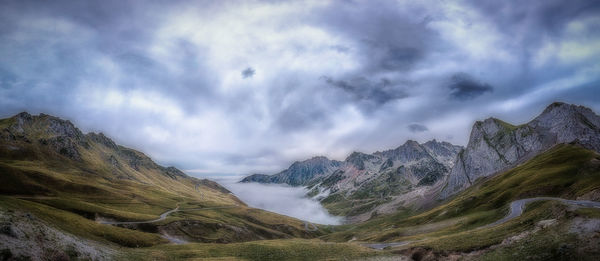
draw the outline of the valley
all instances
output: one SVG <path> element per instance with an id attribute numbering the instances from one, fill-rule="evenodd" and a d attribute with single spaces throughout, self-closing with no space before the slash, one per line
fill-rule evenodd
<path id="1" fill-rule="evenodd" d="M 343 162 L 319 157 L 296 163 L 276 176 L 254 175 L 243 182 L 284 183 L 308 188 L 308 197 L 319 201 L 333 214 L 346 216 L 346 222 L 341 225 L 324 225 L 250 207 L 224 187 L 213 181 L 194 178 L 173 167 L 162 167 L 140 152 L 120 146 L 102 134 L 84 134 L 70 122 L 48 115 L 35 116 L 24 113 L 0 121 L 0 183 L 1 257 L 8 260 L 29 259 L 158 260 L 201 259 L 240 260 L 440 260 L 568 259 L 594 260 L 600 257 L 600 202 L 600 155 L 598 151 L 598 116 L 588 109 L 566 104 L 552 104 L 534 121 L 537 126 L 545 126 L 541 120 L 550 115 L 555 128 L 563 128 L 562 138 L 555 138 L 547 127 L 530 127 L 531 134 L 523 134 L 520 128 L 494 120 L 475 123 L 471 141 L 465 148 L 435 141 L 420 143 L 409 141 L 397 149 L 371 154 L 353 153 Z M 472 173 L 481 170 L 488 174 L 468 174 L 459 187 L 455 177 L 457 163 Z M 482 161 L 501 159 L 501 164 L 484 167 L 469 165 L 476 156 Z M 540 146 L 530 150 L 515 136 L 536 140 Z M 564 129 L 572 129 L 573 136 L 566 135 Z M 478 130 L 484 130 L 484 138 L 479 138 Z"/>

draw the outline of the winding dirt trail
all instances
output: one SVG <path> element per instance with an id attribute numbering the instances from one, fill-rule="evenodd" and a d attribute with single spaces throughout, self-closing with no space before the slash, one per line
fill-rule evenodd
<path id="1" fill-rule="evenodd" d="M 176 208 L 165 212 L 160 215 L 159 218 L 151 220 L 143 221 L 99 221 L 100 224 L 115 225 L 121 225 L 140 224 L 153 223 L 158 222 L 164 220 L 171 214 L 175 212 L 205 210 L 226 209 L 240 207 L 238 206 L 231 206 L 209 207 L 203 208 L 183 209 L 179 209 L 179 203 Z M 313 232 L 318 230 L 318 227 L 314 224 L 307 221 L 303 221 L 305 230 L 309 232 Z"/>
<path id="2" fill-rule="evenodd" d="M 179 210 L 179 205 L 178 203 L 176 208 L 165 212 L 161 214 L 159 218 L 153 220 L 143 221 L 100 221 L 98 222 L 102 224 L 113 225 L 117 225 L 138 224 L 153 223 L 161 221 L 167 218 L 167 216 L 175 212 L 191 211 L 204 210 L 225 209 L 239 207 L 237 206 L 232 206 L 210 207 L 205 208 L 183 209 Z"/>
<path id="3" fill-rule="evenodd" d="M 478 229 L 491 227 L 502 224 L 520 216 L 521 216 L 524 211 L 526 204 L 536 201 L 547 200 L 551 200 L 558 201 L 564 204 L 570 205 L 574 205 L 587 208 L 600 208 L 600 202 L 583 200 L 571 200 L 559 198 L 551 197 L 536 197 L 532 198 L 522 199 L 511 202 L 510 207 L 510 211 L 508 215 L 501 219 L 495 222 L 478 228 Z"/>
<path id="4" fill-rule="evenodd" d="M 528 198 L 524 199 L 516 200 L 510 203 L 510 211 L 508 215 L 497 221 L 487 225 L 481 226 L 474 229 L 480 229 L 487 228 L 499 225 L 521 216 L 523 213 L 527 204 L 536 201 L 549 200 L 553 200 L 558 201 L 564 204 L 577 206 L 587 208 L 600 208 L 600 202 L 583 200 L 571 200 L 559 198 L 551 197 L 536 197 L 532 198 Z M 366 243 L 360 244 L 370 248 L 381 250 L 388 247 L 392 247 L 406 245 L 410 243 L 419 242 L 417 241 L 399 241 L 401 242 L 375 243 Z"/>

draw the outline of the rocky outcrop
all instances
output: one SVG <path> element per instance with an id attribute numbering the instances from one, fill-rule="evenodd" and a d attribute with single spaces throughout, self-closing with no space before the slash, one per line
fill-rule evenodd
<path id="1" fill-rule="evenodd" d="M 33 116 L 26 112 L 22 112 L 9 119 L 11 123 L 2 131 L 1 135 L 4 136 L 4 140 L 22 141 L 30 144 L 35 142 L 43 147 L 55 152 L 72 160 L 81 161 L 81 155 L 78 147 L 85 147 L 89 146 L 85 137 L 81 131 L 73 125 L 70 121 L 44 114 Z"/>
<path id="2" fill-rule="evenodd" d="M 440 198 L 445 198 L 468 187 L 479 178 L 492 175 L 500 171 L 505 170 L 538 154 L 558 144 L 575 142 L 589 149 L 600 151 L 600 117 L 586 107 L 561 103 L 554 103 L 549 106 L 537 117 L 528 123 L 517 126 L 492 118 L 476 122 L 473 127 L 467 147 L 457 155 L 455 165 L 447 179 L 447 183 L 440 194 Z"/>

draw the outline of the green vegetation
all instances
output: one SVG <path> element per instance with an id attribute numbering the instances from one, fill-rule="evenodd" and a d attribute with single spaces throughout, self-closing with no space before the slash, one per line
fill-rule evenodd
<path id="1" fill-rule="evenodd" d="M 529 229 L 535 220 L 549 217 L 548 208 L 559 204 L 537 202 L 530 204 L 526 215 L 496 228 L 492 228 L 477 230 L 473 229 L 497 220 L 504 216 L 508 210 L 508 203 L 517 199 L 539 196 L 549 196 L 567 198 L 575 198 L 591 191 L 600 189 L 600 158 L 598 154 L 575 145 L 560 145 L 511 170 L 486 180 L 481 180 L 446 203 L 428 211 L 418 214 L 408 211 L 401 211 L 392 215 L 382 216 L 361 224 L 342 226 L 345 230 L 324 236 L 325 239 L 342 242 L 355 237 L 359 240 L 372 241 L 413 241 L 436 237 L 436 240 L 423 241 L 417 245 L 448 250 L 472 250 L 496 244 L 508 235 Z"/>
<path id="2" fill-rule="evenodd" d="M 16 124 L 14 118 L 0 120 L 0 137 L 8 143 L 0 148 L 0 210 L 27 212 L 44 223 L 76 236 L 96 241 L 114 250 L 119 258 L 125 260 L 168 260 L 191 259 L 252 260 L 343 260 L 390 254 L 403 250 L 375 251 L 347 241 L 391 242 L 410 241 L 409 245 L 400 248 L 418 247 L 440 253 L 467 252 L 485 249 L 480 257 L 485 260 L 512 259 L 568 259 L 600 256 L 597 248 L 587 249 L 582 246 L 598 243 L 596 239 L 590 243 L 570 232 L 569 226 L 574 217 L 581 221 L 600 218 L 600 210 L 582 208 L 572 209 L 557 202 L 543 201 L 530 203 L 522 216 L 495 227 L 481 228 L 507 214 L 509 203 L 517 199 L 544 196 L 574 199 L 594 191 L 600 191 L 600 155 L 575 145 L 559 145 L 502 174 L 476 181 L 470 188 L 434 208 L 420 212 L 410 209 L 400 209 L 392 215 L 378 216 L 367 222 L 337 226 L 318 226 L 318 231 L 307 231 L 302 221 L 270 212 L 248 207 L 216 183 L 189 177 L 176 169 L 161 167 L 140 152 L 118 146 L 102 135 L 84 135 L 69 129 L 69 124 L 47 116 L 40 116 L 38 121 L 26 127 L 23 136 L 10 136 L 9 126 Z M 395 174 L 406 169 L 390 169 L 351 195 L 332 194 L 321 202 L 335 215 L 353 215 L 363 213 L 390 199 L 389 195 L 397 194 L 410 187 L 410 182 Z M 153 220 L 177 205 L 180 209 L 159 222 L 116 226 L 100 224 L 99 220 L 134 221 Z M 423 179 L 425 183 L 434 183 L 438 178 L 439 166 L 424 164 L 433 174 Z M 556 220 L 557 225 L 539 230 L 540 220 Z M 170 244 L 165 235 L 190 242 L 184 245 Z M 525 235 L 520 243 L 504 241 L 516 235 Z M 61 136 L 50 131 L 51 127 L 68 132 L 70 136 Z M 505 130 L 511 131 L 518 127 L 499 121 Z M 342 176 L 338 173 L 323 182 L 334 182 Z M 77 249 L 69 249 L 68 256 L 77 256 Z M 493 139 L 511 138 L 503 132 Z"/>
<path id="3" fill-rule="evenodd" d="M 197 244 L 175 245 L 165 245 L 144 249 L 132 250 L 122 258 L 129 260 L 148 260 L 148 258 L 163 260 L 200 259 L 207 258 L 205 259 L 217 258 L 225 260 L 345 260 L 361 258 L 380 255 L 390 255 L 387 253 L 383 253 L 374 251 L 356 244 L 344 243 L 329 243 L 318 240 L 310 240 L 291 239 L 287 240 L 267 240 L 243 243 L 221 244 Z"/>

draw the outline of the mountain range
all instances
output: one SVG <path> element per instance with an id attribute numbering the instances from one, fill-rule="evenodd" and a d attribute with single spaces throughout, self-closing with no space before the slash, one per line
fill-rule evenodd
<path id="1" fill-rule="evenodd" d="M 538 116 L 526 124 L 513 125 L 495 118 L 474 122 L 467 146 L 463 147 L 433 140 L 421 144 L 410 140 L 395 149 L 369 154 L 354 151 L 342 162 L 328 159 L 321 156 L 292 164 L 288 169 L 273 175 L 256 174 L 243 178 L 241 182 L 283 183 L 293 186 L 306 186 L 310 191 L 306 194 L 318 200 L 333 214 L 346 216 L 349 222 L 363 221 L 381 214 L 392 213 L 400 209 L 419 209 L 432 206 L 471 186 L 477 180 L 511 168 L 558 144 L 567 143 L 576 143 L 591 150 L 600 151 L 600 117 L 587 107 L 557 102 L 550 105 Z"/>
<path id="2" fill-rule="evenodd" d="M 293 163 L 289 168 L 273 175 L 254 174 L 245 178 L 243 182 L 279 183 L 307 187 L 307 196 L 316 199 L 333 214 L 345 216 L 349 224 L 325 226 L 250 207 L 215 181 L 191 177 L 174 167 L 161 166 L 141 152 L 119 145 L 101 133 L 82 133 L 73 123 L 50 115 L 21 113 L 0 121 L 0 260 L 364 260 L 589 260 L 598 260 L 600 253 L 600 117 L 586 107 L 554 102 L 527 124 L 513 125 L 494 118 L 474 123 L 467 147 L 434 140 L 422 143 L 410 140 L 394 149 L 368 154 L 355 151 L 341 162 L 321 156 Z"/>

